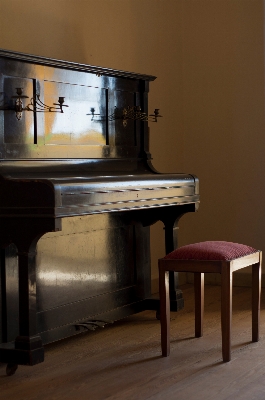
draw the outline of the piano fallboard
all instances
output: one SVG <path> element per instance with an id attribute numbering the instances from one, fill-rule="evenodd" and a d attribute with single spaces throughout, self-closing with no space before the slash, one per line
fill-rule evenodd
<path id="1" fill-rule="evenodd" d="M 0 200 L 0 216 L 36 216 L 40 215 L 44 216 L 62 217 L 110 212 L 124 211 L 151 208 L 165 207 L 171 205 L 178 205 L 199 202 L 198 181 L 195 176 L 188 174 L 150 174 L 145 173 L 139 174 L 134 173 L 127 175 L 109 173 L 109 175 L 61 177 L 42 178 L 34 174 L 34 179 L 27 176 L 0 181 L 0 188 L 3 194 Z M 11 197 L 15 190 L 17 196 L 10 202 Z M 54 206 L 49 208 L 48 201 L 49 197 Z M 41 207 L 41 202 L 45 198 L 46 206 Z M 29 189 L 25 190 L 28 185 Z"/>

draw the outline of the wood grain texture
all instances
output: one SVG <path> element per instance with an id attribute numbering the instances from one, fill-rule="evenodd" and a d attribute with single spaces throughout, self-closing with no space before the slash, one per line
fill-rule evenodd
<path id="1" fill-rule="evenodd" d="M 0 398 L 7 400 L 44 400 L 48 399 L 59 400 L 80 398 L 97 400 L 110 399 L 142 400 L 149 399 L 203 399 L 207 400 L 240 399 L 264 399 L 265 387 L 265 365 L 264 361 L 265 349 L 265 296 L 261 297 L 261 313 L 260 342 L 251 343 L 251 303 L 252 299 L 251 288 L 233 287 L 233 296 L 232 362 L 223 364 L 221 353 L 221 288 L 217 286 L 205 286 L 204 337 L 194 338 L 194 285 L 183 286 L 185 308 L 177 313 L 171 313 L 171 355 L 165 358 L 161 356 L 160 341 L 160 324 L 153 311 L 148 311 L 129 317 L 103 329 L 87 333 L 46 346 L 46 361 L 33 367 L 20 366 L 13 377 L 5 377 L 5 364 L 0 364 Z"/>
<path id="2" fill-rule="evenodd" d="M 169 289 L 169 272 L 161 268 L 159 271 L 159 281 L 160 303 L 160 310 L 161 332 L 161 345 L 162 355 L 165 357 L 169 356 L 170 352 L 170 312 Z"/>
<path id="3" fill-rule="evenodd" d="M 224 362 L 231 361 L 231 338 L 232 316 L 232 289 L 233 275 L 231 271 L 230 263 L 225 262 L 222 269 L 221 280 L 221 318 L 222 340 L 222 353 Z"/>
<path id="4" fill-rule="evenodd" d="M 195 337 L 199 337 L 203 336 L 203 330 L 204 308 L 204 273 L 194 273 L 194 279 L 195 311 Z"/>
<path id="5" fill-rule="evenodd" d="M 256 343 L 259 339 L 259 335 L 260 315 L 260 308 L 261 286 L 261 259 L 262 255 L 260 255 L 260 262 L 252 266 L 252 341 Z"/>

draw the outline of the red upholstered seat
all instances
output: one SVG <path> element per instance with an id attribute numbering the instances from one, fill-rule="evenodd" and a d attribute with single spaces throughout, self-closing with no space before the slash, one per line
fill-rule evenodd
<path id="1" fill-rule="evenodd" d="M 163 259 L 190 260 L 218 260 L 222 261 L 225 260 L 227 261 L 242 257 L 256 252 L 257 250 L 249 246 L 237 243 L 222 241 L 207 241 L 186 245 L 181 247 L 166 255 Z"/>

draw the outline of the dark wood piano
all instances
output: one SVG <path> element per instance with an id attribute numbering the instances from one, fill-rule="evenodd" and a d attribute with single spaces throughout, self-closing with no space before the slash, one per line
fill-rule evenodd
<path id="1" fill-rule="evenodd" d="M 6 373 L 13 374 L 18 364 L 34 365 L 44 360 L 43 345 L 105 324 L 146 309 L 157 309 L 159 300 L 151 297 L 149 226 L 160 220 L 165 224 L 165 251 L 170 253 L 177 244 L 174 229 L 181 215 L 196 210 L 199 202 L 198 179 L 192 174 L 160 174 L 152 167 L 148 139 L 148 120 L 158 121 L 160 115 L 158 109 L 148 116 L 148 97 L 149 83 L 156 77 L 0 50 L 0 243 L 1 247 L 0 272 L 0 362 L 8 364 Z M 177 287 L 176 275 L 170 277 L 171 306 L 176 310 L 183 307 L 182 293 Z"/>

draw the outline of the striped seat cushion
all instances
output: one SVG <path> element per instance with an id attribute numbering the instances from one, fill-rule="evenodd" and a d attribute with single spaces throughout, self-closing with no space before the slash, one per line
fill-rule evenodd
<path id="1" fill-rule="evenodd" d="M 218 260 L 222 261 L 225 260 L 227 261 L 242 257 L 256 252 L 257 250 L 249 246 L 241 244 L 231 242 L 221 241 L 206 241 L 193 244 L 189 244 L 181 247 L 166 255 L 163 259 L 198 260 Z"/>

